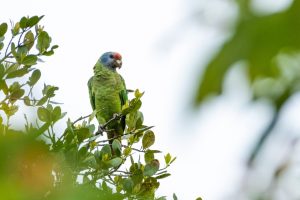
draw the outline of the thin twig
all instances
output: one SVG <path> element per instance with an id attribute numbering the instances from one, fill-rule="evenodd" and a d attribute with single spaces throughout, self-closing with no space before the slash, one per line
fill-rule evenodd
<path id="1" fill-rule="evenodd" d="M 88 115 L 79 117 L 79 118 L 72 123 L 72 125 L 74 125 L 78 122 L 91 116 L 91 114 Z"/>

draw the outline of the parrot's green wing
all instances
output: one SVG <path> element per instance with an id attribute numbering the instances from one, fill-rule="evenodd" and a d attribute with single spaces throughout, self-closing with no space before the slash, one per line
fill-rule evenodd
<path id="1" fill-rule="evenodd" d="M 125 82 L 122 76 L 120 75 L 122 82 L 124 90 L 121 90 L 119 94 L 121 102 L 121 106 L 124 106 L 128 100 L 128 94 L 126 88 Z M 123 130 L 125 130 L 126 124 L 126 116 L 122 116 L 121 121 L 121 125 Z"/>
<path id="2" fill-rule="evenodd" d="M 125 82 L 122 76 L 120 75 L 124 89 L 125 90 L 121 90 L 119 94 L 121 102 L 121 106 L 125 105 L 128 100 L 128 94 L 126 88 Z"/>
<path id="3" fill-rule="evenodd" d="M 90 102 L 93 110 L 95 110 L 96 106 L 95 105 L 95 96 L 93 92 L 93 77 L 91 77 L 88 82 L 88 86 L 89 94 Z"/>

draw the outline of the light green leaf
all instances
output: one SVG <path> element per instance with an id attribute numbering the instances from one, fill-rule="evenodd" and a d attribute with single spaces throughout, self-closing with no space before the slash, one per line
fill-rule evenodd
<path id="1" fill-rule="evenodd" d="M 121 144 L 119 140 L 117 139 L 115 139 L 114 141 L 113 139 L 112 148 L 116 156 L 120 156 L 121 154 Z"/>
<path id="2" fill-rule="evenodd" d="M 154 153 L 151 151 L 147 150 L 144 155 L 144 159 L 146 164 L 151 162 L 154 158 Z"/>
<path id="3" fill-rule="evenodd" d="M 31 76 L 32 77 L 30 77 L 28 82 L 29 86 L 31 86 L 35 85 L 40 78 L 41 77 L 41 73 L 40 70 L 36 69 L 37 70 L 34 70 Z"/>
<path id="4" fill-rule="evenodd" d="M 44 53 L 49 47 L 50 45 L 51 39 L 48 34 L 47 32 L 43 31 L 41 31 L 38 37 L 37 44 L 36 48 L 38 49 L 40 53 Z"/>
<path id="5" fill-rule="evenodd" d="M 143 137 L 142 141 L 143 149 L 144 149 L 148 148 L 154 144 L 155 140 L 155 136 L 153 131 L 149 130 L 147 131 L 146 131 Z"/>
<path id="6" fill-rule="evenodd" d="M 29 50 L 31 49 L 34 43 L 35 38 L 34 37 L 34 33 L 33 35 L 32 31 L 28 31 L 25 35 L 23 43 L 24 43 L 24 44 L 28 49 Z"/>
<path id="7" fill-rule="evenodd" d="M 164 157 L 166 165 L 168 165 L 170 162 L 172 158 L 171 157 L 170 153 L 169 153 L 164 156 Z"/>
<path id="8" fill-rule="evenodd" d="M 107 164 L 111 167 L 118 167 L 122 164 L 123 160 L 119 157 L 117 157 L 112 159 L 108 161 L 107 160 Z"/>
<path id="9" fill-rule="evenodd" d="M 43 107 L 39 107 L 37 111 L 38 117 L 41 121 L 46 122 L 51 122 L 51 114 L 48 109 L 47 109 Z"/>

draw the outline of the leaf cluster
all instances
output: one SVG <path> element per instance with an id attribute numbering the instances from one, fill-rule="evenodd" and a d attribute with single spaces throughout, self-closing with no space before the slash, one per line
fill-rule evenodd
<path id="1" fill-rule="evenodd" d="M 142 103 L 141 98 L 143 94 L 136 90 L 133 98 L 126 103 L 121 112 L 109 122 L 120 120 L 120 116 L 126 116 L 126 129 L 124 135 L 108 140 L 95 135 L 95 125 L 91 123 L 96 113 L 78 119 L 73 122 L 68 118 L 65 130 L 61 132 L 54 127 L 66 116 L 59 103 L 52 101 L 59 87 L 45 84 L 42 90 L 38 91 L 40 98 L 36 98 L 37 89 L 35 87 L 41 77 L 41 71 L 36 67 L 42 57 L 53 55 L 57 45 L 52 45 L 50 36 L 39 23 L 43 17 L 34 16 L 32 17 L 23 17 L 11 27 L 10 40 L 5 44 L 5 37 L 8 37 L 8 25 L 4 23 L 0 24 L 0 107 L 0 161 L 5 164 L 0 164 L 0 191 L 5 199 L 84 199 L 156 199 L 155 192 L 160 184 L 160 180 L 170 175 L 166 170 L 175 159 L 170 154 L 166 154 L 164 164 L 161 164 L 157 156 L 162 151 L 151 149 L 155 142 L 155 134 L 150 126 L 145 126 L 143 114 L 140 110 Z M 11 119 L 19 110 L 21 106 L 32 108 L 36 118 L 34 122 L 25 115 L 24 129 L 20 130 L 13 129 L 15 122 Z M 14 194 L 20 195 L 16 198 Z"/>

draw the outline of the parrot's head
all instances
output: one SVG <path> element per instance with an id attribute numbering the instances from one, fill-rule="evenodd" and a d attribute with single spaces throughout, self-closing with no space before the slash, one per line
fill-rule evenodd
<path id="1" fill-rule="evenodd" d="M 113 52 L 108 52 L 104 53 L 99 59 L 99 62 L 102 64 L 106 67 L 110 69 L 115 71 L 117 67 L 118 68 L 121 68 L 122 64 L 122 57 L 119 53 Z"/>

